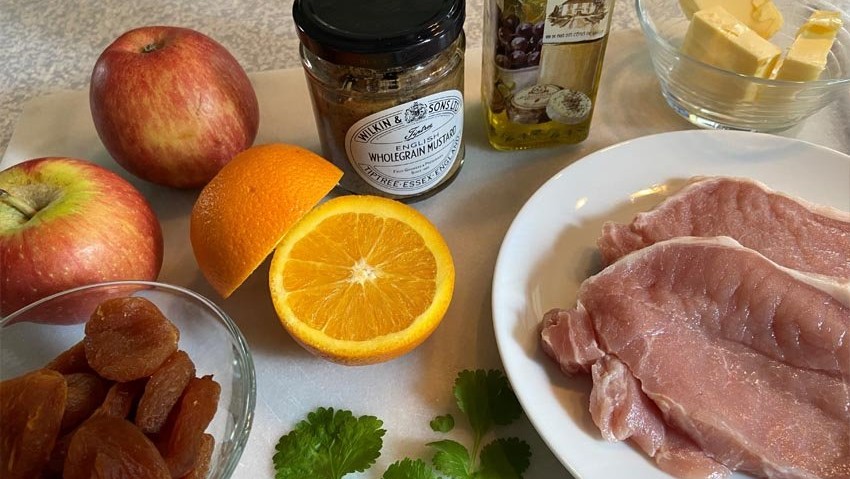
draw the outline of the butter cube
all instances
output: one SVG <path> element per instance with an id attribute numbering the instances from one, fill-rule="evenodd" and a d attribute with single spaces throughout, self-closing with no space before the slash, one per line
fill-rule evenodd
<path id="1" fill-rule="evenodd" d="M 700 10 L 720 6 L 732 15 L 752 29 L 762 37 L 769 40 L 783 26 L 783 16 L 772 0 L 680 0 L 680 6 L 688 19 L 692 18 L 693 14 Z"/>
<path id="2" fill-rule="evenodd" d="M 714 6 L 694 13 L 681 48 L 681 52 L 716 67 L 742 74 L 765 78 L 770 75 L 781 53 L 779 48 L 763 38 L 720 6 Z"/>
<path id="3" fill-rule="evenodd" d="M 787 53 L 777 66 L 772 77 L 780 80 L 804 81 L 817 80 L 826 66 L 828 54 L 842 25 L 841 13 L 837 11 L 814 11 L 808 20 L 799 30 L 795 39 Z"/>

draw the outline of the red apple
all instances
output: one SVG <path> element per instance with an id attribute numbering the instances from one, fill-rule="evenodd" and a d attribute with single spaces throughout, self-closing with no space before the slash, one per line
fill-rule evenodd
<path id="1" fill-rule="evenodd" d="M 163 240 L 160 224 L 146 199 L 128 182 L 113 172 L 88 161 L 69 158 L 50 157 L 30 160 L 0 171 L 0 314 L 5 316 L 24 306 L 41 298 L 70 288 L 103 281 L 122 280 L 156 280 L 162 264 Z"/>
<path id="2" fill-rule="evenodd" d="M 112 157 L 132 174 L 154 183 L 181 188 L 202 187 L 237 153 L 251 146 L 256 136 L 259 120 L 259 110 L 256 95 L 245 72 L 234 57 L 222 46 L 211 38 L 190 29 L 174 27 L 142 27 L 123 34 L 104 50 L 96 62 L 92 75 L 90 90 L 90 107 L 98 135 Z"/>

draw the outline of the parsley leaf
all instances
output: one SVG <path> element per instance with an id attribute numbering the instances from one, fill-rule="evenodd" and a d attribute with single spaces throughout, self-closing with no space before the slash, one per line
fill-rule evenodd
<path id="1" fill-rule="evenodd" d="M 273 458 L 276 472 L 276 479 L 302 479 L 306 477 L 317 479 L 340 479 L 348 473 L 361 472 L 372 466 L 380 454 L 385 432 L 382 421 L 372 416 L 354 417 L 350 411 L 341 410 L 336 411 L 332 408 L 320 408 L 308 414 L 307 419 L 298 423 L 293 431 L 281 438 L 276 447 L 276 453 Z"/>
<path id="2" fill-rule="evenodd" d="M 438 450 L 433 457 L 433 463 L 437 470 L 446 475 L 456 479 L 468 479 L 472 477 L 472 460 L 468 451 L 464 446 L 457 442 L 452 440 L 442 440 L 426 444 Z"/>
<path id="3" fill-rule="evenodd" d="M 454 418 L 450 413 L 445 415 L 436 417 L 429 423 L 432 430 L 436 432 L 440 432 L 445 433 L 450 432 L 454 428 L 455 424 Z"/>
<path id="4" fill-rule="evenodd" d="M 458 406 L 467 416 L 474 433 L 478 439 L 486 434 L 494 424 L 499 425 L 507 425 L 520 417 L 522 409 L 504 373 L 498 370 L 479 370 L 473 371 L 465 370 L 460 372 L 455 382 L 454 391 Z"/>
<path id="5" fill-rule="evenodd" d="M 424 461 L 417 459 L 416 461 L 406 458 L 391 464 L 381 479 L 438 479 L 438 477 L 430 467 Z"/>
<path id="6" fill-rule="evenodd" d="M 514 438 L 500 438 L 492 442 L 483 448 L 480 456 L 481 470 L 480 479 L 520 479 L 530 464 L 531 451 L 529 445 L 524 441 Z"/>
<path id="7" fill-rule="evenodd" d="M 438 470 L 455 479 L 473 478 L 478 479 L 522 479 L 522 474 L 528 467 L 531 453 L 528 444 L 517 439 L 497 439 L 480 450 L 484 436 L 495 426 L 507 425 L 519 418 L 522 413 L 521 405 L 512 390 L 506 376 L 499 370 L 464 370 L 458 374 L 453 391 L 459 408 L 466 416 L 472 429 L 474 441 L 471 453 L 460 445 L 463 455 L 455 448 L 451 451 L 441 449 L 434 458 L 434 463 Z M 455 469 L 448 469 L 447 464 L 455 465 L 461 463 L 466 464 L 462 475 Z"/>

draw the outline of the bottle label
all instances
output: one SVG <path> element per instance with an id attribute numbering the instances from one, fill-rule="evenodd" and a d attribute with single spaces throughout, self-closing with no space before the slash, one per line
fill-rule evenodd
<path id="1" fill-rule="evenodd" d="M 452 169 L 460 150 L 463 126 L 463 97 L 459 90 L 450 90 L 426 96 L 370 115 L 356 122 L 347 132 L 345 140 L 346 153 L 355 171 L 369 184 L 379 190 L 396 195 L 414 195 L 427 191 L 442 181 Z"/>
<path id="2" fill-rule="evenodd" d="M 605 36 L 613 4 L 612 0 L 548 0 L 546 10 L 544 29 L 542 40 L 542 44 L 551 44 L 572 43 L 595 40 Z"/>

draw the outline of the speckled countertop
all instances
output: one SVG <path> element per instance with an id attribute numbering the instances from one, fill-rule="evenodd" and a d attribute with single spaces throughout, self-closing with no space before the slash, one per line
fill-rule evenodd
<path id="1" fill-rule="evenodd" d="M 4 154 L 18 118 L 28 99 L 64 89 L 86 89 L 93 65 L 102 50 L 123 32 L 135 27 L 156 24 L 178 25 L 195 29 L 214 38 L 230 50 L 248 72 L 298 67 L 297 38 L 291 16 L 292 0 L 273 2 L 254 0 L 185 0 L 134 2 L 119 0 L 82 0 L 70 2 L 58 0 L 0 0 L 0 128 L 0 158 Z M 469 48 L 480 46 L 482 0 L 472 0 L 467 3 L 466 35 Z M 615 10 L 614 29 L 635 26 L 635 19 L 631 1 L 621 1 Z"/>

